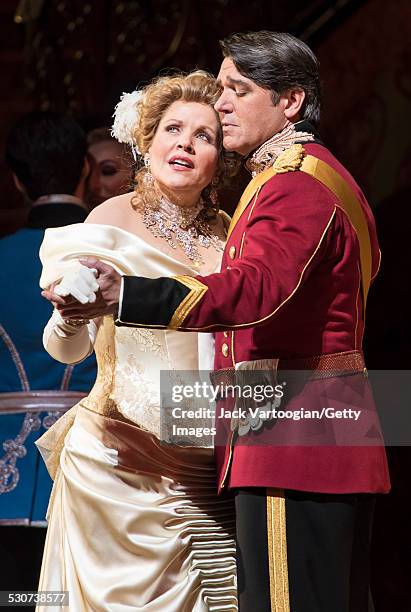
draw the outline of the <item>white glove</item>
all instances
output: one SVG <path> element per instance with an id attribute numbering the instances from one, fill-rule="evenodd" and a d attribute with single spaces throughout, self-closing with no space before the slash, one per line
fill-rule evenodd
<path id="1" fill-rule="evenodd" d="M 68 267 L 61 279 L 58 285 L 55 286 L 54 291 L 59 296 L 64 297 L 71 295 L 81 303 L 83 304 L 95 302 L 96 296 L 99 286 L 96 280 L 99 272 L 95 269 L 84 266 L 78 262 L 73 262 L 72 266 Z"/>

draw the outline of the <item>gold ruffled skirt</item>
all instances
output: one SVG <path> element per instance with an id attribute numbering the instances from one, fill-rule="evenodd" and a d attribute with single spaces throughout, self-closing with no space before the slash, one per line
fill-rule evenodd
<path id="1" fill-rule="evenodd" d="M 79 406 L 72 426 L 66 435 L 48 512 L 49 523 L 39 586 L 40 591 L 69 591 L 69 607 L 60 608 L 76 612 L 90 611 L 131 612 L 194 612 L 237 610 L 235 565 L 234 510 L 231 500 L 217 497 L 212 449 L 162 446 L 154 436 L 131 424 L 107 417 Z"/>

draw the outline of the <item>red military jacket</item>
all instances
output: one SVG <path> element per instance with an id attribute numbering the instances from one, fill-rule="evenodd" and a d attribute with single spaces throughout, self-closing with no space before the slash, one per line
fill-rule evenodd
<path id="1" fill-rule="evenodd" d="M 223 258 L 220 272 L 206 277 L 165 279 L 124 278 L 123 299 L 117 324 L 162 327 L 188 331 L 214 331 L 216 340 L 215 369 L 233 367 L 237 362 L 274 358 L 293 359 L 361 349 L 364 327 L 364 302 L 359 238 L 350 219 L 341 207 L 338 197 L 320 181 L 286 162 L 279 172 L 264 184 L 258 192 L 234 216 Z M 273 487 L 325 493 L 386 492 L 390 487 L 385 452 L 383 446 L 253 446 L 235 445 L 216 449 L 220 486 L 227 484 L 231 487 Z M 377 274 L 380 257 L 373 216 L 366 199 L 350 174 L 325 147 L 319 144 L 304 144 L 303 153 L 323 161 L 337 173 L 355 194 L 363 212 L 369 237 L 371 278 Z"/>

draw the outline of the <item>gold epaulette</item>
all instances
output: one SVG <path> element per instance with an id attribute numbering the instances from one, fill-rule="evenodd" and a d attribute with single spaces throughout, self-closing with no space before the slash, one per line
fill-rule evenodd
<path id="1" fill-rule="evenodd" d="M 273 174 L 280 174 L 294 171 L 299 170 L 302 164 L 303 160 L 305 156 L 305 152 L 304 148 L 302 144 L 295 144 L 290 147 L 282 152 L 277 158 L 275 162 L 271 168 L 274 171 Z"/>

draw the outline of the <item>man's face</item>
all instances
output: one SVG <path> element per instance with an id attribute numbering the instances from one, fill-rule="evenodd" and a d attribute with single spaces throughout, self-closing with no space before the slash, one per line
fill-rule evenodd
<path id="1" fill-rule="evenodd" d="M 272 136 L 283 129 L 287 123 L 287 118 L 283 112 L 287 102 L 286 98 L 280 98 L 279 102 L 275 107 L 272 101 L 270 91 L 259 86 L 238 71 L 232 59 L 227 56 L 222 64 L 217 78 L 223 89 L 222 93 L 214 107 L 220 116 L 223 132 L 223 144 L 225 149 L 229 151 L 235 151 L 245 156 L 253 151 Z"/>

